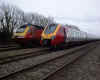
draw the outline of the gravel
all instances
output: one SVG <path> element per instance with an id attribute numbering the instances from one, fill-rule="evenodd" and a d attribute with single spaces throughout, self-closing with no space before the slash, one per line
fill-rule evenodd
<path id="1" fill-rule="evenodd" d="M 40 65 L 34 68 L 34 67 L 30 69 L 17 74 L 9 77 L 7 80 L 42 80 L 48 76 L 50 74 L 51 74 L 60 68 L 62 68 L 60 67 L 64 65 L 65 64 L 69 64 L 67 63 L 71 62 L 77 58 L 81 55 L 85 53 L 89 51 L 88 50 L 95 48 L 94 47 L 93 45 L 93 48 L 87 48 L 87 47 L 83 49 L 85 50 L 81 50 L 77 52 L 76 53 L 71 55 L 66 55 L 65 57 L 65 55 L 62 57 L 53 61 L 46 63 L 42 65 Z M 91 45 L 90 47 L 92 47 Z M 80 53 L 81 51 L 81 54 Z"/>
<path id="2" fill-rule="evenodd" d="M 27 68 L 32 67 L 36 65 L 49 60 L 62 55 L 67 54 L 66 52 L 65 54 L 65 49 L 64 51 L 60 51 L 56 53 L 54 51 L 52 54 L 48 54 L 39 56 L 33 58 L 29 58 L 27 59 L 14 62 L 2 65 L 0 65 L 0 77 L 3 77 L 15 72 L 22 70 Z M 69 50 L 67 50 L 67 52 L 70 51 L 69 52 L 76 49 L 81 48 L 79 47 Z M 82 47 L 86 46 L 85 44 L 84 46 L 80 46 Z M 59 54 L 62 53 L 64 54 Z M 91 45 L 92 45 L 92 44 L 91 43 Z"/>
<path id="3" fill-rule="evenodd" d="M 100 80 L 100 74 L 99 76 L 100 72 L 100 48 L 99 43 L 96 48 L 91 52 L 74 63 L 68 66 L 67 66 L 60 71 L 56 74 L 54 75 L 50 78 L 47 80 Z"/>

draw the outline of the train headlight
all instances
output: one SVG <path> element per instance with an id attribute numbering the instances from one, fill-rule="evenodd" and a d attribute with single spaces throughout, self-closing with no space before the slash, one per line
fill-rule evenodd
<path id="1" fill-rule="evenodd" d="M 52 36 L 51 39 L 54 40 L 55 38 L 55 36 Z"/>

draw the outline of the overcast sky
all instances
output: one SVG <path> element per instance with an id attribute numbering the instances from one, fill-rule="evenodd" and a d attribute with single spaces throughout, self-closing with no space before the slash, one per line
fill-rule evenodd
<path id="1" fill-rule="evenodd" d="M 17 6 L 23 10 L 23 11 L 28 12 L 36 12 L 45 16 L 50 16 L 54 17 L 55 21 L 57 21 L 57 22 L 65 24 L 65 23 L 74 24 L 78 26 L 79 26 L 80 29 L 87 32 L 95 34 L 100 36 L 100 0 L 1 0 L 7 2 L 8 2 Z"/>

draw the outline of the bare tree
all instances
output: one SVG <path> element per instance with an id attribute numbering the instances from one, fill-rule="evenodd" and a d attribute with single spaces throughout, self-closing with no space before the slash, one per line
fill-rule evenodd
<path id="1" fill-rule="evenodd" d="M 18 21 L 20 21 L 21 15 L 18 13 L 23 12 L 21 10 L 14 6 L 12 6 L 8 4 L 4 4 L 0 5 L 0 11 L 2 12 L 0 16 L 0 27 L 1 25 L 0 30 L 2 31 L 0 31 L 2 34 L 2 36 L 6 38 L 12 36 L 14 27 L 15 27 L 19 24 L 17 23 L 21 23 Z"/>
<path id="2" fill-rule="evenodd" d="M 1 11 L 0 16 L 0 33 L 2 33 L 1 36 L 5 38 L 10 37 L 12 36 L 13 32 L 14 29 L 20 27 L 22 25 L 27 23 L 34 24 L 42 26 L 44 26 L 44 27 L 49 24 L 54 23 L 54 19 L 51 17 L 46 17 L 42 15 L 35 13 L 26 13 L 21 10 L 17 7 L 12 5 L 2 3 L 1 5 L 0 3 L 0 13 Z"/>
<path id="3" fill-rule="evenodd" d="M 48 24 L 50 24 L 54 22 L 54 19 L 51 17 L 46 17 L 37 13 L 24 13 L 23 16 L 23 22 L 25 23 L 36 24 L 34 25 L 44 26 L 44 27 Z"/>

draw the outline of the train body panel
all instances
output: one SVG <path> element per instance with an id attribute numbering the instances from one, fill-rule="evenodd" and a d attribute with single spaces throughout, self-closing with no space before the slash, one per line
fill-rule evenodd
<path id="1" fill-rule="evenodd" d="M 46 27 L 42 33 L 41 38 L 41 42 L 40 40 L 41 45 L 46 46 L 55 46 L 65 43 L 66 44 L 72 42 L 76 43 L 81 42 L 85 42 L 91 40 L 95 39 L 94 38 L 92 35 L 88 34 L 85 32 L 78 30 L 80 29 L 73 28 L 58 24 L 53 24 L 49 25 Z"/>
<path id="2" fill-rule="evenodd" d="M 82 41 L 87 39 L 87 33 L 77 30 L 69 28 L 66 27 L 65 29 L 66 35 L 65 33 L 66 41 L 65 42 L 78 41 Z"/>

